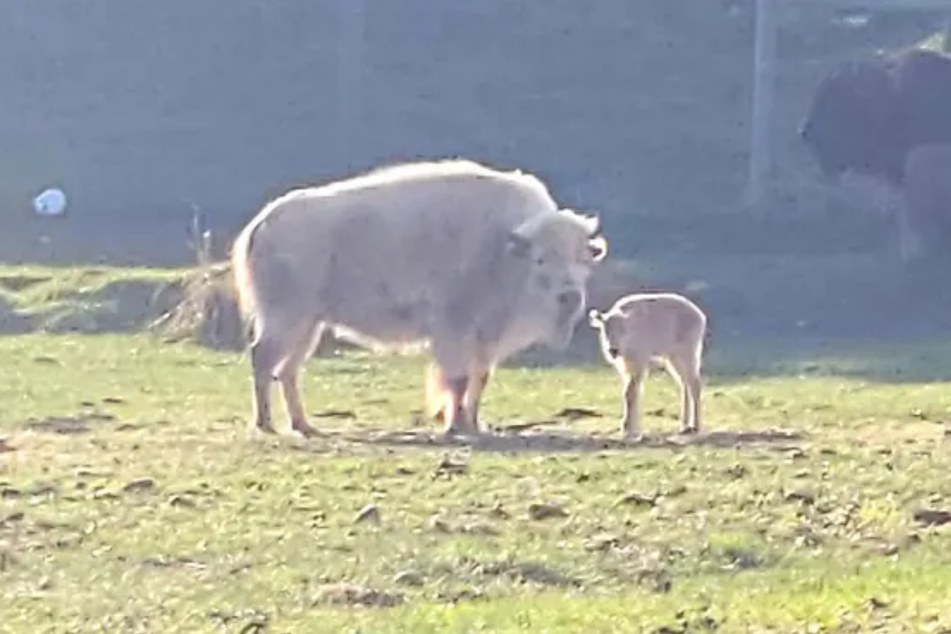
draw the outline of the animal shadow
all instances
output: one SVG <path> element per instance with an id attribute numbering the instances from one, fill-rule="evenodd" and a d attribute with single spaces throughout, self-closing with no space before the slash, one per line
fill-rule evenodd
<path id="1" fill-rule="evenodd" d="M 508 432 L 504 426 L 490 432 L 474 435 L 447 436 L 437 431 L 369 431 L 360 435 L 346 434 L 344 438 L 353 443 L 389 447 L 466 447 L 474 451 L 508 453 L 533 452 L 596 452 L 612 450 L 631 451 L 650 449 L 673 449 L 693 446 L 723 448 L 794 443 L 804 438 L 800 432 L 779 429 L 732 431 L 720 430 L 687 435 L 681 434 L 653 434 L 634 440 L 597 434 L 582 434 L 558 431 L 544 431 L 524 432 L 524 425 L 513 425 L 514 429 Z"/>

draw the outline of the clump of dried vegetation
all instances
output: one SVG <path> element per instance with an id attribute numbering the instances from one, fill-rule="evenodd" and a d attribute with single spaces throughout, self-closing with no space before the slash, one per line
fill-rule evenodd
<path id="1" fill-rule="evenodd" d="M 231 277 L 230 262 L 214 260 L 212 238 L 210 230 L 201 231 L 197 216 L 193 219 L 191 246 L 195 253 L 196 267 L 167 290 L 179 296 L 172 306 L 149 325 L 149 330 L 170 342 L 190 340 L 215 349 L 242 349 L 245 342 L 244 330 Z"/>

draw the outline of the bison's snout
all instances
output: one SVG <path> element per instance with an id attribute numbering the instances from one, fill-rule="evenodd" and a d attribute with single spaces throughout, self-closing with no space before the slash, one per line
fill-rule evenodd
<path id="1" fill-rule="evenodd" d="M 564 316 L 574 315 L 581 309 L 583 301 L 583 297 L 581 293 L 575 290 L 560 293 L 557 299 L 560 313 Z"/>

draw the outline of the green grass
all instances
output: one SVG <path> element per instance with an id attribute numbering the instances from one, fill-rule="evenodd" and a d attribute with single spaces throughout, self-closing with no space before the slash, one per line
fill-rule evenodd
<path id="1" fill-rule="evenodd" d="M 485 416 L 495 427 L 527 421 L 551 421 L 517 438 L 451 445 L 438 442 L 435 426 L 417 421 L 424 369 L 420 358 L 355 354 L 311 361 L 304 389 L 310 412 L 339 414 L 312 418 L 329 435 L 318 439 L 264 438 L 248 433 L 249 383 L 247 360 L 240 355 L 158 343 L 145 336 L 19 336 L 0 339 L 0 435 L 13 450 L 0 455 L 0 631 L 248 632 L 258 623 L 273 632 L 671 632 L 822 631 L 940 631 L 951 626 L 951 539 L 946 528 L 924 527 L 913 519 L 915 509 L 951 507 L 951 466 L 945 422 L 951 415 L 951 390 L 940 383 L 888 382 L 895 367 L 914 362 L 927 349 L 931 364 L 951 342 L 933 342 L 926 348 L 885 347 L 861 354 L 833 351 L 775 365 L 764 347 L 715 349 L 704 402 L 708 435 L 692 442 L 676 437 L 677 398 L 670 381 L 657 372 L 646 390 L 645 445 L 629 447 L 617 441 L 618 380 L 605 365 L 551 369 L 502 368 L 486 395 Z M 394 607 L 334 605 L 343 582 L 359 588 L 374 602 L 396 601 Z M 560 504 L 565 515 L 537 521 L 527 511 L 533 503 Z M 563 407 L 589 407 L 603 416 L 567 422 L 555 416 Z M 380 522 L 354 523 L 357 512 L 370 503 L 378 505 Z M 462 474 L 437 468 L 444 458 L 466 465 Z M 882 381 L 841 376 L 866 369 Z M 632 493 L 654 502 L 623 502 Z"/>
<path id="2" fill-rule="evenodd" d="M 108 266 L 56 267 L 29 265 L 0 265 L 0 297 L 14 307 L 29 310 L 48 308 L 51 303 L 66 301 L 81 296 L 90 296 L 101 292 L 112 284 L 125 284 L 138 282 L 159 284 L 179 280 L 188 269 L 126 268 Z"/>

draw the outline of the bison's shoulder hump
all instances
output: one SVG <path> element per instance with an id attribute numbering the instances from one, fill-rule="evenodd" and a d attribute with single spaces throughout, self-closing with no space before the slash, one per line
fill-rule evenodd
<path id="1" fill-rule="evenodd" d="M 469 159 L 454 158 L 428 161 L 418 161 L 385 165 L 355 176 L 330 183 L 319 188 L 320 194 L 327 195 L 360 189 L 432 180 L 443 180 L 456 178 L 478 180 L 483 179 L 508 183 L 514 186 L 534 190 L 547 196 L 548 191 L 544 184 L 534 175 L 520 170 L 504 171 L 496 169 Z"/>

